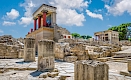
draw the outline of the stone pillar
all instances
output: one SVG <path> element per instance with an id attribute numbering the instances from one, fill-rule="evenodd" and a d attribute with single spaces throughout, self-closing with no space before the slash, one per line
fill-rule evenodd
<path id="1" fill-rule="evenodd" d="M 37 24 L 37 19 L 34 18 L 34 32 L 36 30 Z"/>
<path id="2" fill-rule="evenodd" d="M 131 72 L 131 59 L 128 59 L 128 71 Z"/>
<path id="3" fill-rule="evenodd" d="M 56 12 L 53 12 L 51 15 L 51 25 L 53 28 L 56 23 Z"/>
<path id="4" fill-rule="evenodd" d="M 90 60 L 80 60 L 82 61 L 77 61 L 75 62 L 74 71 L 75 72 L 74 75 L 74 80 L 108 80 L 108 69 L 109 69 L 108 65 L 102 62 Z"/>
<path id="5" fill-rule="evenodd" d="M 25 41 L 24 46 L 24 61 L 30 61 L 28 62 L 35 61 L 35 39 L 33 38 L 24 38 Z"/>
<path id="6" fill-rule="evenodd" d="M 38 41 L 38 70 L 41 71 L 50 70 L 54 69 L 54 41 L 50 40 L 47 40 L 46 39 Z"/>
<path id="7" fill-rule="evenodd" d="M 43 26 L 46 26 L 46 17 L 47 11 L 46 10 L 42 10 L 43 14 Z"/>
<path id="8" fill-rule="evenodd" d="M 41 26 L 41 15 L 38 15 L 38 30 Z"/>

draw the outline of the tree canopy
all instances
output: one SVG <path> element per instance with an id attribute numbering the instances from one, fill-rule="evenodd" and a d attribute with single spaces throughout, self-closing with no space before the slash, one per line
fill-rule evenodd
<path id="1" fill-rule="evenodd" d="M 91 36 L 87 35 L 81 35 L 77 33 L 72 33 L 72 35 L 71 33 L 72 37 L 77 38 L 81 38 L 86 39 L 93 38 Z"/>
<path id="2" fill-rule="evenodd" d="M 131 27 L 131 23 L 124 23 L 126 24 L 122 24 L 118 26 L 114 26 L 108 29 L 109 30 L 111 30 L 119 32 L 119 40 L 126 40 L 128 38 L 126 38 L 128 30 L 127 27 Z"/>

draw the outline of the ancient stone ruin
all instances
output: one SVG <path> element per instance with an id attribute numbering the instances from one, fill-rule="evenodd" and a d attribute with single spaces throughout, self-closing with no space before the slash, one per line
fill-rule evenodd
<path id="1" fill-rule="evenodd" d="M 51 69 L 54 69 L 54 41 L 50 40 L 45 40 L 47 39 L 43 40 L 40 40 L 38 43 L 38 69 L 39 71 L 43 71 Z"/>
<path id="2" fill-rule="evenodd" d="M 28 62 L 32 61 L 35 61 L 35 39 L 33 38 L 25 38 L 24 51 L 24 61 L 30 61 Z"/>
<path id="3" fill-rule="evenodd" d="M 73 80 L 108 80 L 108 69 L 109 69 L 108 65 L 102 62 L 90 60 L 80 60 L 82 61 L 77 61 L 75 62 L 74 71 L 74 77 L 75 79 Z"/>

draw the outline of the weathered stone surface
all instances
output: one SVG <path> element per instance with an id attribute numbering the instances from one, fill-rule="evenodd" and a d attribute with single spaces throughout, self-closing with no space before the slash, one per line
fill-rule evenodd
<path id="1" fill-rule="evenodd" d="M 129 72 L 124 71 L 120 71 L 120 74 L 126 76 L 130 76 L 131 78 L 131 73 Z"/>
<path id="2" fill-rule="evenodd" d="M 55 46 L 55 58 L 58 59 L 65 59 L 63 58 L 67 55 L 70 55 L 69 47 L 69 43 L 56 43 Z"/>
<path id="3" fill-rule="evenodd" d="M 49 70 L 50 69 L 54 69 L 54 41 L 50 40 L 48 40 L 44 39 L 46 40 L 42 40 L 38 42 L 38 70 L 41 71 Z"/>
<path id="4" fill-rule="evenodd" d="M 43 73 L 39 75 L 39 78 L 47 78 L 49 76 L 47 74 L 49 73 Z"/>
<path id="5" fill-rule="evenodd" d="M 105 62 L 109 60 L 109 58 L 97 58 L 98 61 Z"/>
<path id="6" fill-rule="evenodd" d="M 131 72 L 131 59 L 128 59 L 128 71 Z"/>
<path id="7" fill-rule="evenodd" d="M 13 59 L 18 58 L 18 56 L 19 46 L 12 45 L 8 45 L 1 43 L 0 44 L 0 58 Z"/>
<path id="8" fill-rule="evenodd" d="M 33 38 L 25 38 L 25 42 L 24 51 L 24 61 L 30 61 L 28 62 L 32 61 L 35 61 L 35 39 Z"/>
<path id="9" fill-rule="evenodd" d="M 56 68 L 52 71 L 54 72 L 58 72 L 58 69 Z"/>
<path id="10" fill-rule="evenodd" d="M 80 61 L 76 61 L 75 64 L 75 68 L 74 66 L 75 70 L 74 77 L 75 79 L 73 80 L 108 80 L 108 67 L 109 69 L 108 65 L 102 62 L 89 60 L 82 60 Z"/>
<path id="11" fill-rule="evenodd" d="M 18 58 L 24 58 L 24 49 L 20 49 L 18 54 Z"/>
<path id="12" fill-rule="evenodd" d="M 59 73 L 57 72 L 50 72 L 52 73 L 48 73 L 48 76 L 52 78 L 56 77 L 56 75 L 57 77 Z"/>
<path id="13" fill-rule="evenodd" d="M 77 60 L 79 58 L 76 56 L 66 56 L 64 59 L 64 61 L 69 62 L 73 62 Z"/>

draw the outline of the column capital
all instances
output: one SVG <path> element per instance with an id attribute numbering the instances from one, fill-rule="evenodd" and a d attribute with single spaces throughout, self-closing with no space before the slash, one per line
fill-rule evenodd
<path id="1" fill-rule="evenodd" d="M 35 17 L 33 17 L 33 20 L 37 20 L 37 18 Z"/>
<path id="2" fill-rule="evenodd" d="M 47 10 L 42 10 L 41 12 L 45 13 L 49 12 Z"/>
<path id="3" fill-rule="evenodd" d="M 39 17 L 43 15 L 39 14 L 37 16 Z"/>

